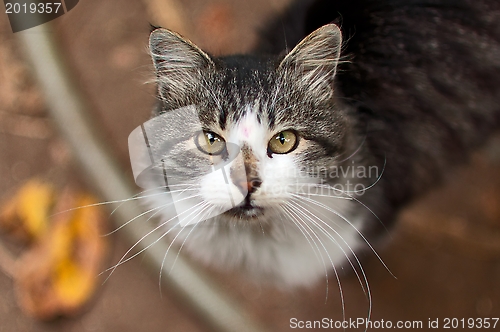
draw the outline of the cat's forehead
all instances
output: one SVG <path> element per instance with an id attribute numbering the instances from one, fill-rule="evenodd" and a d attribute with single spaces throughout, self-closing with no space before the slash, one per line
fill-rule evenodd
<path id="1" fill-rule="evenodd" d="M 250 55 L 232 55 L 230 56 L 222 57 L 218 58 L 217 63 L 219 68 L 223 68 L 237 74 L 239 79 L 243 81 L 247 79 L 251 79 L 251 80 L 260 74 L 266 75 L 267 72 L 272 71 L 276 68 L 276 62 L 267 57 L 258 56 Z"/>
<path id="2" fill-rule="evenodd" d="M 257 105 L 248 105 L 244 114 L 235 122 L 229 125 L 226 130 L 229 140 L 238 143 L 248 142 L 252 146 L 257 146 L 265 141 L 270 132 L 270 129 L 267 123 L 259 115 Z"/>
<path id="3" fill-rule="evenodd" d="M 203 95 L 207 97 L 200 98 L 200 115 L 205 124 L 211 126 L 217 126 L 224 130 L 241 121 L 247 121 L 251 118 L 260 124 L 264 122 L 268 122 L 268 101 L 274 87 L 273 79 L 274 81 L 275 68 L 269 60 L 265 60 L 257 57 L 247 56 L 232 56 L 219 59 L 217 69 L 212 75 L 210 79 L 205 82 Z M 247 117 L 251 113 L 253 114 Z"/>
<path id="4" fill-rule="evenodd" d="M 215 71 L 209 77 L 202 88 L 203 93 L 197 93 L 199 104 L 200 119 L 207 130 L 223 133 L 237 124 L 244 128 L 242 133 L 243 137 L 253 128 L 262 127 L 267 131 L 273 133 L 280 130 L 292 129 L 297 130 L 311 129 L 311 124 L 319 128 L 318 122 L 324 122 L 325 110 L 312 105 L 303 90 L 297 89 L 294 83 L 280 73 L 277 67 L 278 59 L 272 60 L 246 55 L 221 58 Z M 251 120 L 252 124 L 247 122 Z"/>

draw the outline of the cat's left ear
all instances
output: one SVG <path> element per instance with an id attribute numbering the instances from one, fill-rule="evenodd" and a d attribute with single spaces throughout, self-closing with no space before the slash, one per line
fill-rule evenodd
<path id="1" fill-rule="evenodd" d="M 208 55 L 190 41 L 182 37 L 176 33 L 166 29 L 156 29 L 151 33 L 149 41 L 150 50 L 157 76 L 160 96 L 166 101 L 172 104 L 181 103 L 187 94 L 199 83 L 203 76 L 205 71 L 215 66 L 209 55 Z"/>
<path id="2" fill-rule="evenodd" d="M 333 81 L 339 60 L 342 42 L 342 35 L 339 27 L 334 24 L 328 24 L 314 31 L 306 37 L 289 53 L 285 57 L 279 65 L 279 69 L 284 70 L 286 75 L 291 75 L 300 84 L 309 91 L 319 98 L 330 98 L 333 94 Z"/>

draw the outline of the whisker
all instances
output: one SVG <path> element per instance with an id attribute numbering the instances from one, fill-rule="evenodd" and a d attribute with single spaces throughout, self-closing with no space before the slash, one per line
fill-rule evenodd
<path id="1" fill-rule="evenodd" d="M 354 229 L 361 237 L 385 268 L 393 277 L 397 279 L 373 247 L 366 238 L 351 222 L 338 212 L 319 202 L 311 199 L 307 197 L 295 195 L 296 194 L 292 194 L 293 196 L 300 197 L 307 201 L 317 205 L 333 213 L 342 219 Z"/>
<path id="2" fill-rule="evenodd" d="M 347 259 L 354 272 L 361 287 L 367 298 L 368 302 L 368 312 L 367 319 L 370 320 L 372 312 L 373 302 L 371 293 L 371 289 L 365 271 L 362 266 L 362 265 L 354 251 L 351 247 L 340 234 L 327 223 L 325 221 L 313 214 L 312 214 L 316 219 L 320 221 L 326 226 L 338 235 L 346 245 L 356 261 L 357 264 L 363 277 L 364 283 L 366 286 L 366 290 L 357 270 L 354 266 L 352 262 L 347 255 L 344 250 L 340 247 L 342 251 Z M 321 225 L 315 223 L 317 227 L 318 227 L 328 234 Z M 325 217 L 327 217 L 323 213 L 319 212 Z M 303 208 L 309 212 L 307 209 Z"/>
<path id="3" fill-rule="evenodd" d="M 177 238 L 184 230 L 189 224 L 189 223 L 182 227 L 182 228 L 171 241 L 166 251 L 160 268 L 159 279 L 159 284 L 160 294 L 162 297 L 162 289 L 161 285 L 162 275 L 166 258 L 170 249 L 175 242 Z M 200 223 L 196 223 L 192 228 L 184 240 L 179 248 L 177 255 L 169 271 L 169 275 L 176 263 L 180 253 L 187 239 L 196 226 Z M 205 202 L 202 202 L 201 207 L 197 213 L 196 214 L 191 220 L 192 220 L 201 214 L 208 206 L 209 208 L 209 203 Z"/>
<path id="4" fill-rule="evenodd" d="M 315 254 L 315 255 L 322 263 L 325 271 L 327 288 L 328 290 L 328 274 L 327 270 L 326 265 L 324 262 L 323 256 L 317 244 L 314 240 L 311 235 L 304 227 L 300 222 L 299 218 L 297 216 L 294 212 L 295 211 L 290 210 L 288 206 L 284 205 L 282 209 L 287 212 L 288 215 L 292 218 L 292 222 L 296 225 L 305 237 L 312 249 Z M 314 250 L 314 248 L 309 240 L 309 238 L 312 240 L 316 248 L 316 250 Z M 304 234 L 307 233 L 307 236 Z"/>
<path id="5" fill-rule="evenodd" d="M 330 185 L 326 183 L 316 184 L 318 183 L 302 183 L 299 185 L 306 186 L 311 186 L 330 189 L 334 191 L 339 192 L 346 195 L 351 198 L 354 199 L 354 198 L 351 194 L 363 193 L 372 188 L 380 181 L 385 171 L 386 165 L 386 161 L 387 163 L 386 157 L 384 157 L 384 164 L 382 170 L 380 174 L 376 179 L 374 183 L 370 184 L 369 186 L 359 190 L 340 190 L 340 189 Z M 334 197 L 343 198 L 345 197 L 331 196 Z M 297 186 L 297 184 L 293 184 L 289 186 L 292 186 L 294 185 Z"/>
<path id="6" fill-rule="evenodd" d="M 135 195 L 130 199 L 122 203 L 111 212 L 112 216 L 122 205 L 126 203 L 130 200 L 136 200 L 164 195 L 175 193 L 181 191 L 181 192 L 185 190 L 197 190 L 195 189 L 190 189 L 188 188 L 195 186 L 193 185 L 189 185 L 189 187 L 185 189 L 176 190 L 174 191 L 170 190 L 157 193 L 149 195 L 139 196 L 140 195 L 146 192 L 151 191 L 156 191 L 162 189 L 166 189 L 166 186 L 162 186 L 146 190 L 140 193 Z"/>
<path id="7" fill-rule="evenodd" d="M 300 207 L 303 211 L 303 213 L 309 213 L 310 217 L 314 217 L 319 221 L 326 226 L 337 235 L 348 248 L 353 255 L 360 268 L 362 269 L 362 266 L 356 255 L 354 251 L 346 240 L 340 235 L 336 229 L 335 229 L 328 223 L 311 212 L 308 208 L 314 208 L 317 213 L 321 214 L 324 218 L 329 219 L 326 215 L 322 213 L 313 206 L 308 206 L 306 207 L 301 205 L 302 202 L 297 198 L 293 198 L 298 207 Z M 320 230 L 336 244 L 343 253 L 350 265 L 352 267 L 365 294 L 367 293 L 361 280 L 357 272 L 353 263 L 345 251 L 335 238 L 329 233 L 319 224 L 315 220 L 310 219 L 316 227 L 320 228 Z M 365 279 L 365 283 L 367 283 L 366 277 Z"/>
<path id="8" fill-rule="evenodd" d="M 331 187 L 327 185 L 328 189 L 338 190 L 350 197 L 350 199 L 361 205 L 367 210 L 375 217 L 385 230 L 389 237 L 392 237 L 389 231 L 385 225 L 379 217 L 365 204 L 363 202 L 352 195 L 346 193 L 336 188 Z M 294 195 L 302 195 L 320 197 L 328 197 L 337 198 L 338 196 L 321 195 L 312 193 L 298 193 Z M 317 185 L 320 186 L 324 186 L 322 185 Z"/>
<path id="9" fill-rule="evenodd" d="M 302 185 L 307 185 L 309 187 L 321 188 L 325 188 L 329 190 L 333 190 L 339 194 L 330 195 L 324 194 L 323 195 L 314 193 L 306 192 L 302 192 L 298 190 L 293 193 L 300 194 L 306 194 L 319 196 L 348 200 L 354 200 L 355 198 L 351 195 L 350 195 L 346 192 L 337 188 L 328 185 L 318 184 L 304 184 Z M 294 185 L 289 185 L 289 187 L 290 187 Z M 345 195 L 346 196 L 341 196 L 341 195 Z"/>
<path id="10" fill-rule="evenodd" d="M 110 214 L 111 215 L 116 212 L 116 211 L 121 205 L 130 201 L 136 200 L 144 198 L 153 197 L 157 195 L 165 194 L 166 192 L 159 193 L 151 195 L 149 195 L 138 197 L 138 195 L 140 195 L 146 192 L 160 189 L 165 188 L 165 186 L 161 186 L 159 187 L 146 190 L 145 190 L 129 198 L 111 201 L 101 202 L 80 206 L 65 210 L 56 212 L 48 217 L 52 217 L 63 213 L 66 213 L 81 209 L 106 205 L 121 203 L 118 207 L 113 210 Z"/>
<path id="11" fill-rule="evenodd" d="M 173 204 L 173 202 L 169 202 L 169 203 L 156 207 L 150 209 L 146 211 L 141 213 L 135 217 L 129 220 L 116 228 L 110 232 L 107 233 L 103 235 L 100 236 L 104 237 L 109 236 L 115 233 L 135 220 L 156 210 L 160 210 L 172 204 Z"/>
<path id="12" fill-rule="evenodd" d="M 353 270 L 362 289 L 366 296 L 369 303 L 368 320 L 371 316 L 372 304 L 372 298 L 368 280 L 365 272 L 360 261 L 354 251 L 346 240 L 330 225 L 322 219 L 308 210 L 309 206 L 307 208 L 301 205 L 301 201 L 294 197 L 297 207 L 303 208 L 301 209 L 311 215 L 309 216 L 315 218 L 335 233 L 345 244 L 353 256 L 356 261 L 363 276 L 364 284 L 361 279 L 358 272 L 353 263 L 345 251 L 335 238 L 329 233 L 319 224 L 310 218 L 309 219 L 318 229 L 335 243 L 343 253 Z M 327 218 L 327 216 L 320 212 L 316 210 L 318 212 L 323 215 L 323 217 Z M 364 285 L 365 284 L 366 286 L 366 290 Z"/>
<path id="13" fill-rule="evenodd" d="M 156 227 L 143 236 L 130 248 L 127 251 L 120 259 L 118 263 L 108 268 L 99 274 L 100 275 L 106 272 L 111 270 L 111 272 L 105 280 L 104 282 L 106 282 L 116 269 L 119 266 L 129 261 L 140 254 L 148 249 L 159 241 L 164 237 L 180 223 L 179 222 L 175 225 L 153 242 L 130 257 L 126 259 L 125 258 L 133 249 L 147 237 L 153 233 L 157 230 L 163 227 L 168 223 L 178 217 L 178 216 L 183 214 L 203 203 L 204 202 L 199 202 L 193 206 L 177 215 L 164 222 L 161 223 Z"/>
<path id="14" fill-rule="evenodd" d="M 281 212 L 278 208 L 273 206 L 274 207 L 272 207 L 275 212 L 277 212 L 277 216 L 278 215 L 283 226 L 284 231 L 285 235 L 285 237 L 288 237 L 287 229 L 286 224 L 281 213 L 279 212 Z"/>
<path id="15" fill-rule="evenodd" d="M 288 210 L 286 206 L 280 206 L 280 207 L 282 210 L 290 219 L 301 232 L 304 236 L 306 240 L 307 240 L 317 259 L 320 260 L 320 258 L 317 253 L 317 252 L 310 241 L 309 242 L 309 237 L 303 232 L 301 227 L 297 223 L 296 219 L 295 218 Z"/>
<path id="16" fill-rule="evenodd" d="M 174 201 L 169 202 L 165 204 L 148 210 L 140 214 L 121 225 L 112 231 L 108 233 L 103 235 L 104 236 L 108 236 L 120 230 L 135 220 L 155 210 L 162 209 L 168 206 L 184 200 L 194 198 L 199 196 L 201 195 L 194 195 L 192 196 Z"/>
<path id="17" fill-rule="evenodd" d="M 192 219 L 192 220 L 199 216 L 200 215 L 209 208 L 210 208 L 210 204 L 206 202 L 204 202 L 200 209 Z M 175 241 L 180 234 L 186 227 L 190 226 L 189 222 L 188 224 L 184 226 L 177 236 L 176 235 L 167 249 L 165 256 L 166 257 L 171 246 Z M 193 226 L 179 248 L 179 250 L 178 254 L 183 247 L 188 237 L 196 226 L 200 223 L 196 222 Z M 177 261 L 178 255 L 177 256 L 171 268 L 169 273 L 170 273 L 174 266 L 176 261 Z M 163 265 L 162 263 L 162 267 L 163 269 Z"/>
<path id="18" fill-rule="evenodd" d="M 343 320 L 345 320 L 345 308 L 344 297 L 342 288 L 339 276 L 337 270 L 329 253 L 325 246 L 314 230 L 307 224 L 309 223 L 304 222 L 304 226 L 305 225 L 311 230 L 318 240 L 322 246 L 330 262 L 336 278 L 339 289 L 339 294 L 341 301 Z M 327 302 L 328 298 L 329 288 L 328 273 L 325 271 L 326 283 L 326 290 L 325 303 Z M 300 209 L 299 211 L 293 204 L 290 204 L 290 208 L 300 213 Z M 312 221 L 308 216 L 302 213 L 303 216 Z M 325 270 L 326 270 L 326 265 L 324 263 L 324 266 Z"/>

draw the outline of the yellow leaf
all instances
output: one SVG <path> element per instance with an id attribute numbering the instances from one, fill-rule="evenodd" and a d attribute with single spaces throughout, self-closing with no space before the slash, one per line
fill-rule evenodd
<path id="1" fill-rule="evenodd" d="M 67 190 L 59 196 L 56 211 L 67 211 L 55 215 L 51 223 L 51 227 L 44 237 L 40 239 L 39 243 L 22 258 L 19 265 L 19 272 L 16 279 L 18 297 L 22 308 L 31 315 L 43 319 L 49 319 L 62 315 L 71 315 L 77 313 L 91 297 L 96 287 L 97 276 L 101 270 L 103 261 L 106 256 L 107 239 L 103 238 L 105 218 L 98 207 L 86 207 L 76 210 L 71 208 L 82 206 L 87 206 L 97 202 L 90 195 L 81 195 Z"/>
<path id="2" fill-rule="evenodd" d="M 69 257 L 68 258 L 60 262 L 56 269 L 54 277 L 54 290 L 57 297 L 61 299 L 67 307 L 78 307 L 88 299 L 94 288 L 95 280 L 96 276 L 89 273 L 89 271 L 86 271 Z"/>
<path id="3" fill-rule="evenodd" d="M 53 202 L 53 189 L 51 185 L 35 180 L 27 183 L 21 190 L 19 194 L 18 213 L 21 219 L 25 221 L 25 225 L 28 232 L 33 238 L 37 238 L 44 234 L 47 228 L 47 217 Z"/>
<path id="4" fill-rule="evenodd" d="M 23 239 L 30 240 L 36 240 L 44 235 L 48 227 L 48 217 L 54 202 L 54 190 L 52 186 L 38 179 L 32 179 L 23 186 L 14 197 L 0 207 L 0 224 L 6 230 L 15 234 Z"/>

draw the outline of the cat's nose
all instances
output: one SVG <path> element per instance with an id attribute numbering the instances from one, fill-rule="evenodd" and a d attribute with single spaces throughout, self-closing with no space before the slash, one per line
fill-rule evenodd
<path id="1" fill-rule="evenodd" d="M 256 178 L 252 179 L 246 179 L 242 181 L 237 181 L 239 182 L 235 183 L 242 193 L 246 192 L 250 194 L 256 191 L 260 186 L 262 182 L 260 179 Z"/>

